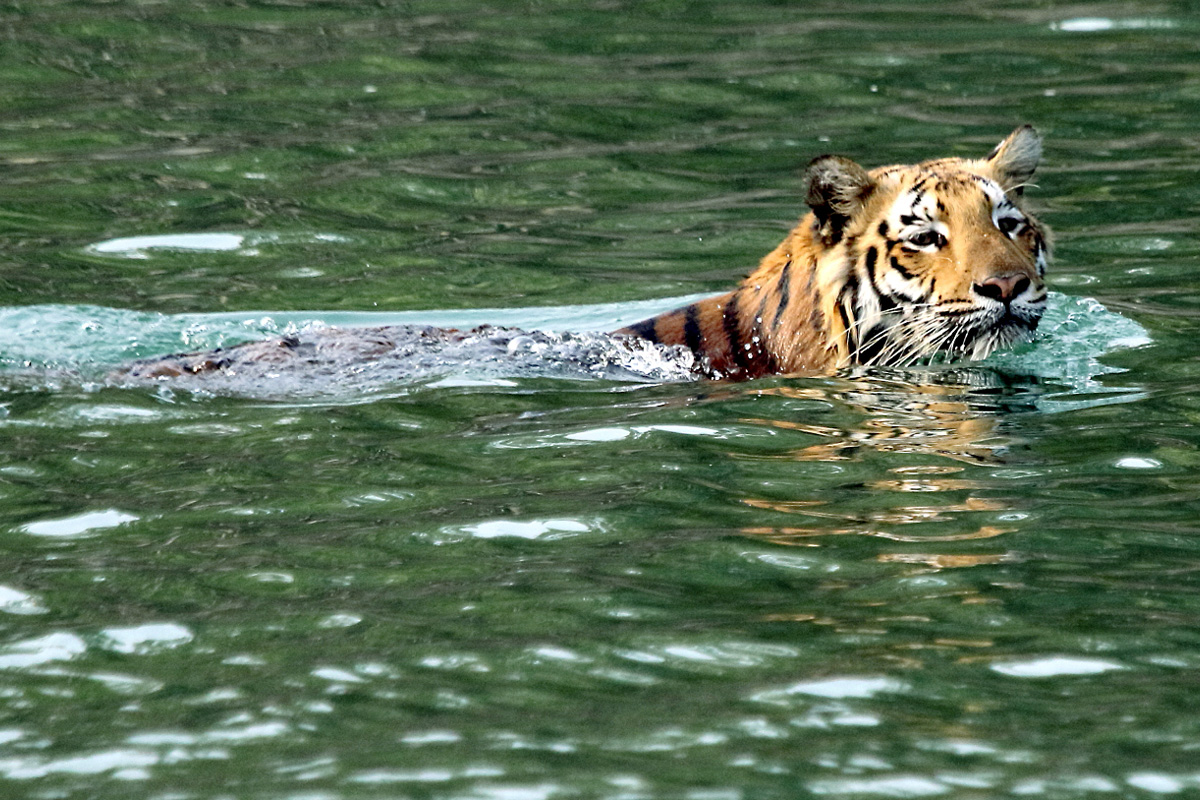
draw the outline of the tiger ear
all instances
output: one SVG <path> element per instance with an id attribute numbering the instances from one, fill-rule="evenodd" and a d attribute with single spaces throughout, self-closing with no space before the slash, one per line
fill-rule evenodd
<path id="1" fill-rule="evenodd" d="M 813 160 L 809 165 L 806 172 L 807 189 L 806 202 L 813 212 L 816 220 L 816 231 L 828 247 L 841 239 L 842 233 L 849 220 L 859 212 L 874 189 L 876 184 L 865 169 L 850 159 L 838 156 L 825 155 Z"/>
<path id="2" fill-rule="evenodd" d="M 1025 185 L 1032 177 L 1042 157 L 1042 138 L 1033 127 L 1027 124 L 1017 128 L 995 147 L 985 160 L 1004 190 L 1020 196 Z"/>

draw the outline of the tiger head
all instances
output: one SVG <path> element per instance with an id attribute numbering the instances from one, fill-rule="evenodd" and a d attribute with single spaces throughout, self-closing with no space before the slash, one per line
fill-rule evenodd
<path id="1" fill-rule="evenodd" d="M 1022 194 L 1041 158 L 1041 139 L 1031 126 L 1019 127 L 983 159 L 944 158 L 911 165 L 882 167 L 868 171 L 847 158 L 823 155 L 809 165 L 807 202 L 812 210 L 806 249 L 813 253 L 822 314 L 832 329 L 827 345 L 836 351 L 837 363 L 900 366 L 933 361 L 985 357 L 995 349 L 1031 335 L 1046 307 L 1045 271 L 1049 254 L 1048 231 L 1021 206 Z"/>

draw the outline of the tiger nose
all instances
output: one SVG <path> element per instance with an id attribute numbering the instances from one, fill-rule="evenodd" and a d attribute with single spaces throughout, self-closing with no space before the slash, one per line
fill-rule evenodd
<path id="1" fill-rule="evenodd" d="M 981 296 L 1008 304 L 1013 299 L 1025 291 L 1030 286 L 1030 281 L 1025 275 L 1013 274 L 1015 275 L 991 276 L 973 286 L 974 291 Z"/>

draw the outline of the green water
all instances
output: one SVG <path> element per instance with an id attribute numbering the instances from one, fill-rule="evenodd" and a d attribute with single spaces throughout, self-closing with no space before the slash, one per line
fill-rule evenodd
<path id="1" fill-rule="evenodd" d="M 1196 399 L 1200 232 L 1200 22 L 1191 3 L 695 2 L 97 2 L 45 0 L 0 5 L 0 748 L 0 796 L 39 798 L 608 799 L 1200 796 L 1200 434 Z M 106 387 L 96 377 L 127 358 L 262 335 L 293 322 L 497 321 L 596 329 L 657 299 L 725 289 L 776 243 L 801 211 L 797 173 L 813 155 L 843 152 L 870 164 L 981 153 L 1024 121 L 1046 134 L 1047 158 L 1031 197 L 1057 235 L 1052 322 L 1042 340 L 979 368 L 920 376 L 880 373 L 722 385 L 521 377 L 427 381 L 338 397 L 260 398 Z M 171 236 L 172 249 L 129 238 Z"/>

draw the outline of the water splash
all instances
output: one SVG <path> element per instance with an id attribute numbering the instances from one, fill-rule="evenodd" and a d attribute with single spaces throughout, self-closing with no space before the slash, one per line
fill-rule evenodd
<path id="1" fill-rule="evenodd" d="M 204 351 L 259 340 L 233 368 L 209 369 L 187 379 L 189 390 L 265 398 L 356 397 L 416 384 L 435 386 L 509 385 L 512 379 L 537 378 L 647 382 L 691 381 L 697 376 L 690 351 L 601 333 L 693 301 L 698 295 L 644 302 L 535 308 L 400 312 L 316 312 L 164 315 L 92 306 L 50 305 L 0 308 L 0 385 L 41 380 L 44 385 L 55 375 L 81 381 L 103 381 L 112 370 L 139 359 L 167 353 Z M 1149 334 L 1135 322 L 1109 310 L 1095 300 L 1052 293 L 1036 341 L 993 356 L 977 365 L 951 367 L 956 380 L 984 385 L 1002 375 L 1022 376 L 1057 385 L 1063 390 L 1045 392 L 1037 405 L 1055 410 L 1137 399 L 1139 388 L 1113 386 L 1099 378 L 1120 370 L 1099 361 L 1106 353 L 1149 344 Z M 171 384 L 144 375 L 131 382 Z"/>
<path id="2" fill-rule="evenodd" d="M 160 384 L 171 388 L 246 396 L 299 398 L 366 395 L 398 386 L 433 382 L 438 386 L 513 385 L 510 377 L 655 382 L 685 381 L 695 377 L 693 353 L 681 347 L 666 347 L 638 339 L 597 333 L 557 333 L 485 326 L 464 332 L 429 326 L 402 325 L 371 328 L 340 328 L 320 327 L 235 348 L 138 362 L 107 379 L 118 385 Z"/>
<path id="3" fill-rule="evenodd" d="M 1141 399 L 1145 394 L 1140 386 L 1122 386 L 1110 381 L 1102 382 L 1100 377 L 1120 373 L 1121 369 L 1101 362 L 1100 358 L 1109 353 L 1146 346 L 1152 343 L 1149 333 L 1138 323 L 1106 308 L 1094 298 L 1068 296 L 1050 292 L 1048 308 L 1039 326 L 1037 338 L 1033 341 L 1010 350 L 995 353 L 982 364 L 998 372 L 1035 378 L 1062 387 L 1061 391 L 1049 391 L 1038 399 L 1038 408 L 1049 411 L 1062 411 Z"/>

